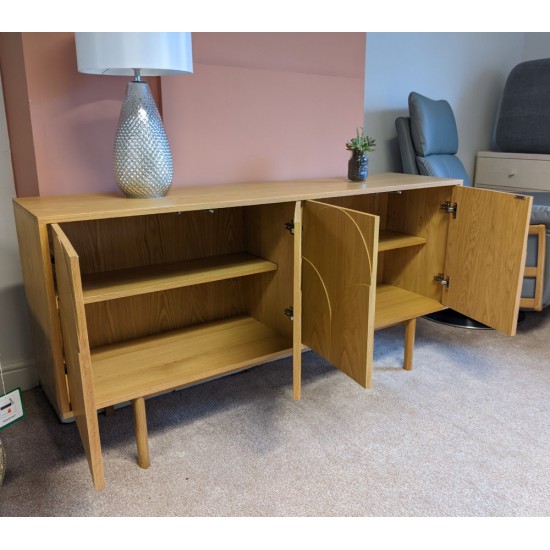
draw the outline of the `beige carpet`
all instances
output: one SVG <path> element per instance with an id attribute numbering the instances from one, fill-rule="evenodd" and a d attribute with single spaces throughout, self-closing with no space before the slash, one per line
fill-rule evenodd
<path id="1" fill-rule="evenodd" d="M 147 401 L 152 467 L 142 471 L 136 464 L 132 416 L 128 406 L 109 417 L 99 415 L 106 477 L 106 490 L 94 491 L 75 424 L 60 423 L 39 387 L 23 394 L 27 418 L 0 432 L 8 454 L 8 468 L 0 496 L 0 515 L 7 516 L 549 516 L 550 508 L 550 308 L 542 314 L 529 313 L 513 339 L 490 331 L 463 330 L 419 319 L 414 371 L 405 373 L 400 367 L 402 355 L 402 327 L 376 332 L 373 388 L 366 391 L 312 353 L 304 354 L 304 398 L 296 403 L 292 398 L 290 359 L 264 365 L 248 371 Z"/>

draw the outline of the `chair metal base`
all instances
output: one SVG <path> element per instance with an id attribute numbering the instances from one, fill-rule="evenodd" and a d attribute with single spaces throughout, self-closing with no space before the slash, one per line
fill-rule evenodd
<path id="1" fill-rule="evenodd" d="M 476 321 L 460 313 L 451 309 L 446 309 L 431 314 L 425 315 L 424 318 L 434 322 L 454 326 L 460 328 L 484 330 L 492 330 L 492 328 Z"/>
<path id="2" fill-rule="evenodd" d="M 474 320 L 452 309 L 445 309 L 422 317 L 431 321 L 456 327 L 461 328 L 483 330 L 493 330 L 492 328 Z M 525 316 L 524 311 L 519 311 L 518 318 L 518 324 L 524 320 Z"/>

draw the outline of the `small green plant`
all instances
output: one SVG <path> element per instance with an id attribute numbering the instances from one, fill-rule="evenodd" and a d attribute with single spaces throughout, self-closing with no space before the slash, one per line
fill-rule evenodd
<path id="1" fill-rule="evenodd" d="M 356 136 L 347 142 L 346 143 L 346 149 L 347 149 L 353 152 L 373 152 L 376 145 L 375 139 L 369 137 L 364 134 L 363 128 L 356 128 Z"/>

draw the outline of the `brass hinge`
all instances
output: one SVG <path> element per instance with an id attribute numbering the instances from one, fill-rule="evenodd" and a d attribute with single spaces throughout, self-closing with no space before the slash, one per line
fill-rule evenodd
<path id="1" fill-rule="evenodd" d="M 440 273 L 434 277 L 434 281 L 439 283 L 447 288 L 449 288 L 450 283 L 450 279 L 449 277 L 445 277 L 443 273 Z"/>
<path id="2" fill-rule="evenodd" d="M 290 220 L 292 221 L 285 223 L 285 229 L 289 231 L 292 234 L 294 234 L 294 228 L 295 228 L 294 224 L 294 220 Z"/>
<path id="3" fill-rule="evenodd" d="M 444 203 L 440 205 L 440 209 L 452 215 L 453 218 L 456 218 L 458 205 L 459 204 L 455 203 L 451 205 L 451 201 L 445 201 Z"/>
<path id="4" fill-rule="evenodd" d="M 284 313 L 292 322 L 294 318 L 293 315 L 293 307 L 291 306 L 292 307 L 285 308 Z"/>
<path id="5" fill-rule="evenodd" d="M 59 295 L 56 294 L 55 297 L 56 309 L 59 310 Z"/>

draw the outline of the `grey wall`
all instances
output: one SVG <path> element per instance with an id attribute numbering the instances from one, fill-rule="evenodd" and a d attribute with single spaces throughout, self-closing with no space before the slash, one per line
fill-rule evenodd
<path id="1" fill-rule="evenodd" d="M 525 33 L 524 60 L 542 59 L 550 57 L 550 33 Z"/>
<path id="2" fill-rule="evenodd" d="M 11 158 L 2 90 L 0 81 L 0 358 L 7 392 L 19 386 L 25 390 L 36 385 L 37 379 L 32 358 L 28 313 L 24 294 L 17 241 L 13 216 L 12 199 L 15 195 Z"/>
<path id="3" fill-rule="evenodd" d="M 548 44 L 546 33 L 531 39 L 528 49 L 525 45 L 525 33 L 367 33 L 365 85 L 365 132 L 378 140 L 377 151 L 369 154 L 369 168 L 370 172 L 401 171 L 401 164 L 394 123 L 396 117 L 408 114 L 407 99 L 410 92 L 414 91 L 435 99 L 447 99 L 451 105 L 457 121 L 459 136 L 459 156 L 473 178 L 476 152 L 491 148 L 493 128 L 500 95 L 507 75 L 516 64 L 522 61 L 525 54 L 541 50 Z"/>

